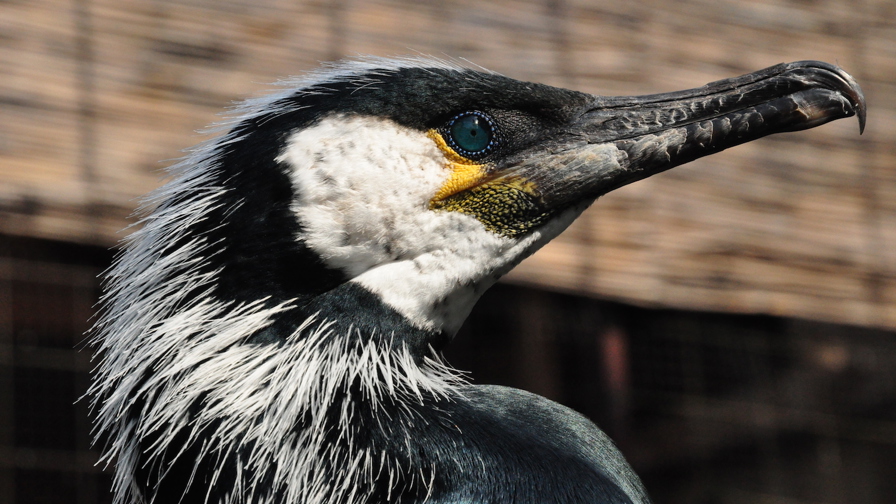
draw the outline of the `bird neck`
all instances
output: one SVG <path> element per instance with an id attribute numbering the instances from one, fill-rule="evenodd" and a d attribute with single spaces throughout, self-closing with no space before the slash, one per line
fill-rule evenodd
<path id="1" fill-rule="evenodd" d="M 456 373 L 440 361 L 435 349 L 446 341 L 440 333 L 410 328 L 405 319 L 360 285 L 348 282 L 309 298 L 266 297 L 234 300 L 215 292 L 222 270 L 209 266 L 220 253 L 221 241 L 189 237 L 175 216 L 208 214 L 219 203 L 211 197 L 190 199 L 189 208 L 163 207 L 131 237 L 129 247 L 109 275 L 107 308 L 94 330 L 99 350 L 104 354 L 90 392 L 97 421 L 97 435 L 109 440 L 105 460 L 116 462 L 115 484 L 118 502 L 202 502 L 220 500 L 239 492 L 256 492 L 247 502 L 277 502 L 285 494 L 287 502 L 355 502 L 349 495 L 381 470 L 397 471 L 395 463 L 382 460 L 370 444 L 396 416 L 455 395 Z"/>
<path id="2" fill-rule="evenodd" d="M 270 307 L 261 301 L 247 304 L 198 303 L 153 324 L 126 350 L 122 347 L 100 371 L 116 387 L 101 392 L 105 399 L 100 406 L 101 429 L 112 434 L 112 448 L 106 455 L 118 457 L 117 486 L 127 488 L 142 487 L 146 497 L 161 501 L 168 495 L 185 495 L 201 503 L 207 495 L 226 496 L 242 491 L 259 492 L 246 502 L 271 502 L 275 494 L 285 502 L 352 502 L 351 493 L 370 484 L 371 474 L 396 471 L 399 463 L 382 458 L 377 439 L 400 437 L 410 443 L 410 435 L 388 426 L 426 405 L 456 396 L 457 375 L 431 351 L 426 355 L 388 332 L 334 320 L 339 315 L 322 307 L 286 336 L 267 342 L 254 341 L 250 334 L 262 334 L 293 310 L 288 304 Z M 258 485 L 276 475 L 276 488 Z M 359 299 L 350 292 L 356 287 L 334 294 Z M 238 466 L 240 474 L 231 473 Z"/>

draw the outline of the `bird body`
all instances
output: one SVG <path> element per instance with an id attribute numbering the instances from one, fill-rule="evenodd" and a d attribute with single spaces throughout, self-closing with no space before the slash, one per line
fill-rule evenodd
<path id="1" fill-rule="evenodd" d="M 629 98 L 608 98 L 524 82 L 438 60 L 421 58 L 343 63 L 300 80 L 285 81 L 281 92 L 246 102 L 220 127 L 223 135 L 198 147 L 171 170 L 172 180 L 149 197 L 139 229 L 129 237 L 109 274 L 94 343 L 102 355 L 91 390 L 98 439 L 107 443 L 105 459 L 115 464 L 115 503 L 353 504 L 368 503 L 648 503 L 644 488 L 607 436 L 581 415 L 541 397 L 514 389 L 470 384 L 440 358 L 439 350 L 450 341 L 483 291 L 571 223 L 598 195 L 689 160 L 774 132 L 801 129 L 857 113 L 864 120 L 864 103 L 857 85 L 840 69 L 818 62 L 792 63 L 680 93 Z"/>

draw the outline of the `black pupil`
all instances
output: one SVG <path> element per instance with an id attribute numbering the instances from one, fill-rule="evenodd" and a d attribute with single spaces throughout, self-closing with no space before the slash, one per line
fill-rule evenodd
<path id="1" fill-rule="evenodd" d="M 492 130 L 488 120 L 477 114 L 465 114 L 455 119 L 450 126 L 450 132 L 455 144 L 462 150 L 472 153 L 478 153 L 485 150 L 490 146 L 492 138 Z"/>

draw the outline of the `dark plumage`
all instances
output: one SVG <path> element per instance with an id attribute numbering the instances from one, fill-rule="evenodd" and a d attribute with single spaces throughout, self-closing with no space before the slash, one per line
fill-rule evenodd
<path id="1" fill-rule="evenodd" d="M 140 229 L 130 237 L 108 277 L 103 314 L 93 334 L 102 357 L 91 392 L 99 439 L 107 440 L 107 460 L 114 461 L 116 502 L 253 503 L 647 503 L 641 484 L 608 438 L 583 416 L 548 400 L 516 389 L 466 384 L 438 357 L 482 292 L 508 270 L 564 229 L 591 201 L 611 190 L 691 160 L 775 132 L 804 129 L 856 113 L 864 123 L 864 102 L 857 84 L 841 69 L 819 62 L 791 63 L 688 91 L 643 97 L 602 97 L 514 80 L 429 59 L 352 62 L 285 84 L 282 92 L 246 103 L 224 126 L 223 136 L 198 148 L 172 169 L 173 180 L 150 197 Z"/>

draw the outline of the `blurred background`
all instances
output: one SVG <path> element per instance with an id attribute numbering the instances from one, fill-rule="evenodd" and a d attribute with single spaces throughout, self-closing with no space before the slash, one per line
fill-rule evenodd
<path id="1" fill-rule="evenodd" d="M 0 3 L 0 504 L 110 502 L 109 479 L 90 447 L 87 406 L 78 399 L 86 391 L 92 352 L 81 343 L 99 293 L 97 275 L 108 265 L 140 196 L 164 182 L 163 167 L 205 136 L 195 133 L 235 100 L 263 93 L 276 78 L 314 68 L 321 61 L 366 54 L 383 56 L 417 54 L 460 57 L 509 76 L 608 95 L 654 93 L 688 88 L 787 61 L 817 59 L 840 64 L 864 86 L 870 114 L 862 137 L 853 118 L 812 130 L 762 139 L 629 186 L 600 199 L 568 232 L 530 259 L 484 297 L 449 351 L 449 359 L 479 382 L 508 384 L 542 394 L 584 412 L 611 434 L 639 472 L 656 503 L 892 503 L 896 490 L 896 2 L 889 0 L 470 1 L 132 0 L 5 0 Z"/>

